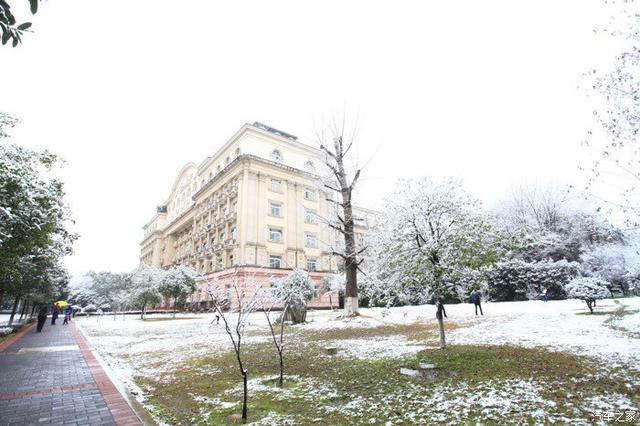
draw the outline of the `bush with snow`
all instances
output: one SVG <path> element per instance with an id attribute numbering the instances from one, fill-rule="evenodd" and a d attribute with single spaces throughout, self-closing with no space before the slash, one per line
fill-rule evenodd
<path id="1" fill-rule="evenodd" d="M 89 304 L 82 308 L 82 312 L 91 313 L 95 312 L 97 311 L 97 307 L 93 304 Z"/>
<path id="2" fill-rule="evenodd" d="M 3 337 L 13 333 L 14 331 L 15 330 L 11 327 L 0 327 L 0 337 Z"/>
<path id="3" fill-rule="evenodd" d="M 487 277 L 489 293 L 492 300 L 501 301 L 526 300 L 537 297 L 546 287 L 549 299 L 564 299 L 566 295 L 565 286 L 580 273 L 580 265 L 576 262 L 568 262 L 564 260 L 554 262 L 550 260 L 539 262 L 528 262 L 518 259 L 513 259 L 501 262 L 487 270 Z"/>
<path id="4" fill-rule="evenodd" d="M 592 313 L 593 313 L 593 309 L 592 305 L 598 300 L 603 299 L 609 296 L 609 288 L 608 290 L 609 283 L 601 279 L 592 277 L 580 277 L 572 280 L 566 287 L 567 294 L 569 298 L 584 300 Z"/>
<path id="5" fill-rule="evenodd" d="M 294 323 L 304 322 L 306 317 L 306 302 L 312 298 L 318 293 L 315 285 L 306 271 L 296 268 L 288 276 L 276 281 L 271 290 L 272 297 L 283 303 L 288 309 L 286 313 L 290 316 Z"/>

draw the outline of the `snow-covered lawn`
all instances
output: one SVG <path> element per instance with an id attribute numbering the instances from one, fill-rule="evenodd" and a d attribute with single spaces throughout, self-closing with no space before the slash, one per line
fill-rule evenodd
<path id="1" fill-rule="evenodd" d="M 451 356 L 471 363 L 474 345 L 505 345 L 548 349 L 553 352 L 524 352 L 523 357 L 532 359 L 523 372 L 506 370 L 503 376 L 468 376 L 469 370 L 453 366 L 451 376 L 431 382 L 408 378 L 399 374 L 399 368 L 430 355 L 440 357 L 443 351 L 433 350 L 438 340 L 434 306 L 362 309 L 360 318 L 337 321 L 338 312 L 312 310 L 307 317 L 308 323 L 287 328 L 285 353 L 288 387 L 281 389 L 273 385 L 272 375 L 277 373 L 277 355 L 273 347 L 264 314 L 257 312 L 250 317 L 243 346 L 249 360 L 250 386 L 254 401 L 252 420 L 267 424 L 327 422 L 327 416 L 338 423 L 352 414 L 361 423 L 383 424 L 387 421 L 396 422 L 457 424 L 473 418 L 502 422 L 565 422 L 572 418 L 578 424 L 595 423 L 594 410 L 636 410 L 638 402 L 629 397 L 631 387 L 637 387 L 640 368 L 640 298 L 599 301 L 595 315 L 589 315 L 585 302 L 573 301 L 483 303 L 484 316 L 476 317 L 471 304 L 447 305 L 447 339 L 450 344 L 464 349 L 458 354 L 452 349 Z M 77 321 L 92 346 L 128 386 L 150 407 L 161 408 L 154 413 L 168 423 L 186 422 L 199 423 L 229 421 L 229 415 L 238 411 L 238 378 L 229 340 L 221 325 L 212 325 L 213 314 L 184 314 L 175 320 L 163 315 L 149 316 L 145 322 L 133 317 L 82 318 Z M 601 393 L 586 391 L 586 380 L 577 368 L 575 381 L 565 376 L 556 383 L 541 370 L 543 377 L 531 377 L 527 369 L 538 371 L 538 363 L 567 362 L 568 368 L 590 362 L 589 379 L 606 382 L 610 389 Z M 589 356 L 572 361 L 553 355 L 554 351 L 564 354 Z M 555 389 L 576 388 L 562 397 L 553 394 Z M 324 347 L 338 347 L 337 356 L 326 355 Z"/>

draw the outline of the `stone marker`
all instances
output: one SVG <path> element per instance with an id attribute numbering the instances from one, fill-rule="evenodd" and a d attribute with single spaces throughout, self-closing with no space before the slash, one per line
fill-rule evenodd
<path id="1" fill-rule="evenodd" d="M 419 364 L 419 368 L 424 370 L 433 369 L 437 368 L 435 364 Z"/>
<path id="2" fill-rule="evenodd" d="M 337 354 L 337 347 L 326 347 L 325 349 L 328 355 L 333 355 Z"/>

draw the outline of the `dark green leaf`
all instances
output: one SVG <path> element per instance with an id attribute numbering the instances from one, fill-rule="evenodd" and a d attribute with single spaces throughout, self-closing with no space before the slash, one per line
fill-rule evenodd
<path id="1" fill-rule="evenodd" d="M 30 4 L 30 8 L 33 15 L 34 14 L 37 12 L 38 8 L 38 0 L 29 0 Z"/>
<path id="2" fill-rule="evenodd" d="M 18 45 L 19 41 L 19 40 L 15 35 L 13 38 L 13 47 L 16 47 Z"/>
<path id="3" fill-rule="evenodd" d="M 2 35 L 2 40 L 1 40 L 3 45 L 6 45 L 10 37 L 10 32 L 8 31 L 4 31 Z"/>
<path id="4" fill-rule="evenodd" d="M 23 31 L 21 30 L 25 30 L 31 27 L 32 24 L 29 21 L 18 26 L 17 29 Z"/>

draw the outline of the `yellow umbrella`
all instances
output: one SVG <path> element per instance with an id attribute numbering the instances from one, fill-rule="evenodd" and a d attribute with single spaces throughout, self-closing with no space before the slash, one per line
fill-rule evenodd
<path id="1" fill-rule="evenodd" d="M 55 302 L 55 305 L 57 305 L 61 307 L 63 307 L 69 304 L 67 303 L 69 302 L 63 301 L 59 301 Z"/>

